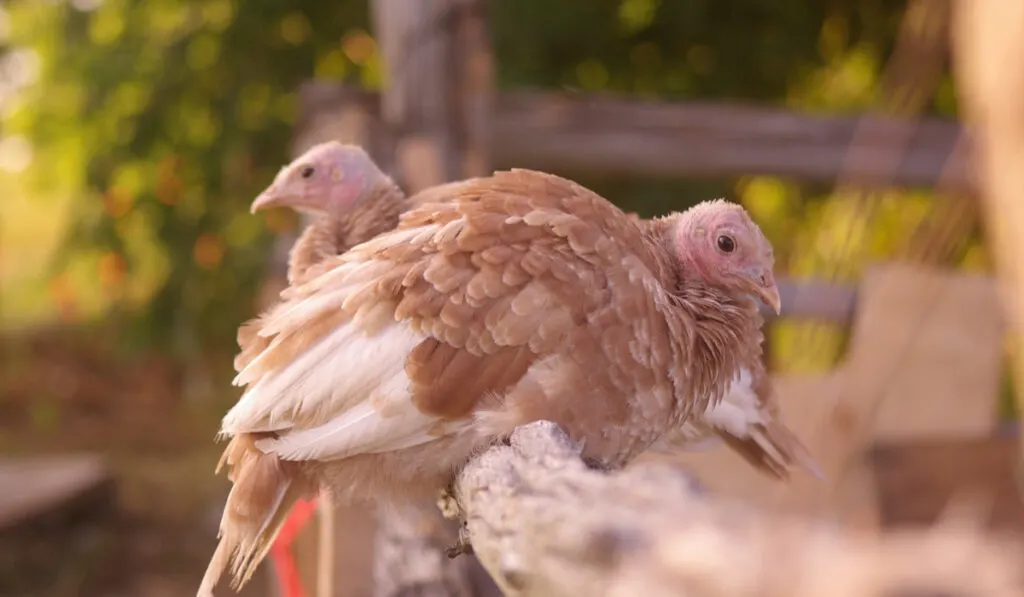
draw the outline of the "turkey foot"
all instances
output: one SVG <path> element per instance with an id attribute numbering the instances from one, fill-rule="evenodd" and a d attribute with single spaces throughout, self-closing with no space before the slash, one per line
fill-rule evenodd
<path id="1" fill-rule="evenodd" d="M 466 523 L 462 523 L 459 528 L 458 538 L 454 544 L 445 550 L 446 555 L 452 560 L 460 555 L 472 555 L 474 552 L 473 547 L 470 541 L 468 530 Z"/>

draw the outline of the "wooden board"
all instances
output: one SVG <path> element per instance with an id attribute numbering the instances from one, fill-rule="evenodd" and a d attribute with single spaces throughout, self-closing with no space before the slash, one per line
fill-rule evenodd
<path id="1" fill-rule="evenodd" d="M 1003 361 L 1003 321 L 995 281 L 989 276 L 960 274 L 906 265 L 891 265 L 886 268 L 887 283 L 884 292 L 886 321 L 879 322 L 891 330 L 888 341 L 892 349 L 884 354 L 891 361 L 877 364 L 890 372 L 886 387 L 877 389 L 885 394 L 874 420 L 874 435 L 877 441 L 897 441 L 915 439 L 946 439 L 989 436 L 994 432 L 997 420 L 998 398 Z"/>
<path id="2" fill-rule="evenodd" d="M 109 499 L 112 493 L 112 479 L 100 456 L 88 454 L 54 457 L 0 458 L 0 533 L 68 509 L 73 509 L 81 505 L 87 506 L 98 500 Z"/>
<path id="3" fill-rule="evenodd" d="M 870 269 L 861 283 L 858 309 L 848 354 L 836 372 L 841 391 L 830 416 L 820 429 L 831 436 L 822 463 L 833 484 L 829 501 L 842 510 L 847 518 L 868 526 L 879 521 L 875 482 L 867 454 L 877 437 L 908 437 L 955 427 L 954 437 L 972 433 L 987 435 L 994 429 L 999 360 L 992 351 L 1000 346 L 996 325 L 980 323 L 970 312 L 980 309 L 996 312 L 988 299 L 986 279 L 907 264 L 892 263 Z M 935 411 L 956 410 L 953 418 Z M 987 399 L 975 400 L 972 396 L 988 394 Z"/>
<path id="4" fill-rule="evenodd" d="M 111 547 L 120 548 L 109 543 L 117 513 L 117 503 L 114 483 L 99 456 L 87 454 L 48 457 L 0 458 L 0 595 L 62 595 L 84 583 L 91 586 L 112 568 Z"/>
<path id="5" fill-rule="evenodd" d="M 791 483 L 781 483 L 755 469 L 723 445 L 703 451 L 680 453 L 672 456 L 646 455 L 641 459 L 654 459 L 667 458 L 684 466 L 691 471 L 712 491 L 756 502 L 760 506 L 802 511 L 815 496 L 827 490 L 828 484 L 806 474 L 798 474 Z M 840 389 L 833 375 L 776 376 L 773 380 L 780 398 L 780 407 L 787 423 L 815 455 L 825 453 L 829 435 L 820 431 L 820 422 L 828 413 Z"/>
<path id="6" fill-rule="evenodd" d="M 1024 80 L 1018 70 L 1006 71 L 1003 58 L 1024 53 L 1024 5 L 961 1 L 952 3 L 951 49 L 960 116 L 968 125 L 978 144 L 973 164 L 975 177 L 982 191 L 987 246 L 995 264 L 1015 333 L 1015 340 L 1020 341 L 1024 327 L 1024 269 L 1020 258 L 1024 249 L 1024 207 L 1020 194 L 1024 176 L 1019 167 L 1024 157 Z M 1024 350 L 1015 350 L 1012 356 L 1019 421 L 1024 422 Z"/>
<path id="7" fill-rule="evenodd" d="M 1018 437 L 1014 435 L 983 438 L 965 438 L 925 440 L 910 442 L 886 442 L 875 447 L 869 455 L 876 475 L 881 520 L 887 526 L 931 525 L 939 519 L 951 504 L 966 499 L 968 508 L 976 507 L 979 520 L 992 529 L 1024 531 L 1024 512 L 1018 466 Z"/>
<path id="8" fill-rule="evenodd" d="M 706 451 L 685 453 L 667 457 L 691 470 L 711 491 L 753 503 L 760 507 L 826 518 L 845 525 L 873 529 L 879 524 L 874 505 L 876 501 L 870 469 L 861 466 L 856 454 L 850 454 L 834 441 L 837 429 L 841 431 L 849 422 L 841 418 L 835 419 L 834 405 L 842 391 L 842 379 L 834 374 L 819 375 L 783 376 L 774 379 L 785 421 L 816 457 L 826 475 L 826 479 L 818 479 L 802 471 L 795 473 L 789 482 L 781 482 L 758 471 L 726 447 L 720 446 Z M 662 458 L 652 455 L 643 458 Z"/>

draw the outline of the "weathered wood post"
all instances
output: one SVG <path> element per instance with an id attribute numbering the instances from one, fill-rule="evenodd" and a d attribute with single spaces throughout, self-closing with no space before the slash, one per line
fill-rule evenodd
<path id="1" fill-rule="evenodd" d="M 414 4 L 401 0 L 373 0 L 372 6 L 375 31 L 387 68 L 387 85 L 380 98 L 381 118 L 391 135 L 394 172 L 407 192 L 414 193 L 427 187 L 467 177 L 484 175 L 490 172 L 488 128 L 491 115 L 492 79 L 492 57 L 482 2 L 461 0 L 423 0 Z"/>
<path id="2" fill-rule="evenodd" d="M 459 0 L 373 0 L 371 7 L 375 32 L 387 69 L 386 87 L 380 98 L 380 112 L 388 141 L 393 144 L 379 160 L 386 165 L 392 159 L 389 170 L 409 194 L 443 183 L 490 172 L 488 127 L 491 116 L 492 60 L 483 2 Z M 443 549 L 456 539 L 455 526 L 442 518 L 433 503 L 399 510 L 379 509 L 374 564 L 374 596 L 381 597 L 404 595 L 445 595 L 469 597 L 477 593 L 473 581 L 474 559 L 448 560 Z"/>

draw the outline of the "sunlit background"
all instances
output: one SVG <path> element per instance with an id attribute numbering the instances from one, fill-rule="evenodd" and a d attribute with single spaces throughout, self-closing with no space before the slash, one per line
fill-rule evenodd
<path id="1" fill-rule="evenodd" d="M 251 216 L 248 204 L 290 157 L 300 84 L 313 78 L 381 89 L 388 79 L 363 0 L 7 0 L 0 2 L 0 319 L 4 340 L 0 377 L 0 451 L 13 454 L 96 448 L 109 454 L 118 473 L 121 506 L 128 514 L 120 535 L 89 537 L 45 576 L 40 595 L 179 595 L 193 592 L 225 486 L 209 470 L 218 449 L 212 440 L 220 416 L 239 394 L 230 384 L 237 325 L 254 313 L 275 236 L 295 230 L 299 220 L 282 210 Z M 825 114 L 884 111 L 881 78 L 896 41 L 905 3 L 880 0 L 495 0 L 491 12 L 499 88 L 620 92 L 643 98 L 751 103 Z M 974 212 L 946 208 L 929 189 L 889 190 L 864 198 L 835 186 L 762 176 L 701 180 L 637 181 L 611 179 L 596 171 L 560 172 L 594 188 L 626 209 L 650 216 L 719 195 L 744 203 L 775 245 L 779 275 L 856 281 L 866 263 L 907 255 L 945 267 L 985 271 L 989 266 Z M 806 349 L 807 324 L 783 323 L 772 328 L 772 367 L 784 371 L 825 369 L 841 356 L 844 331 L 818 325 L 814 350 Z M 954 87 L 946 67 L 936 92 L 925 100 L 921 116 L 954 118 L 958 112 Z"/>

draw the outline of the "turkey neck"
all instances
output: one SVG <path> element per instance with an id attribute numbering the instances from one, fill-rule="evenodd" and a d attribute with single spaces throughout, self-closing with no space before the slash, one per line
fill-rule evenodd
<path id="1" fill-rule="evenodd" d="M 762 324 L 763 320 L 754 297 L 714 286 L 689 272 L 671 256 L 673 217 L 642 221 L 638 223 L 649 240 L 657 275 L 671 295 L 674 309 L 666 310 L 666 317 L 675 317 L 680 333 L 677 339 L 681 358 L 692 359 L 697 366 L 693 367 L 690 388 L 694 396 L 709 397 L 713 404 L 722 397 L 741 366 L 750 367 L 761 359 Z M 680 310 L 688 316 L 678 316 Z"/>
<path id="2" fill-rule="evenodd" d="M 748 296 L 734 296 L 701 281 L 679 275 L 674 296 L 678 305 L 691 316 L 682 321 L 693 331 L 686 335 L 690 342 L 689 349 L 695 363 L 700 363 L 693 370 L 696 376 L 692 383 L 696 396 L 709 396 L 713 404 L 722 397 L 741 366 L 751 368 L 760 361 L 762 336 L 761 327 L 762 319 L 755 300 Z"/>
<path id="3" fill-rule="evenodd" d="M 353 247 L 397 226 L 401 214 L 407 207 L 407 198 L 396 185 L 390 183 L 361 200 L 353 207 L 339 214 L 322 214 L 305 229 L 289 253 L 288 282 L 294 284 L 303 281 L 310 269 L 328 258 L 342 253 Z"/>

